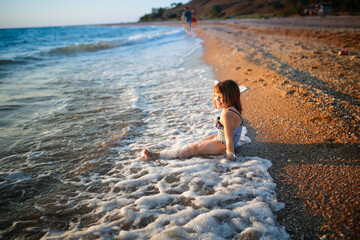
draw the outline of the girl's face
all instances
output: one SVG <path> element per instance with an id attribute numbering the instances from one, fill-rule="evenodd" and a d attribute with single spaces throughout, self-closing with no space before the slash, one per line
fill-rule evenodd
<path id="1" fill-rule="evenodd" d="M 218 92 L 213 94 L 215 95 L 213 96 L 216 107 L 216 108 L 221 109 L 225 107 L 224 101 L 223 99 L 223 95 L 220 93 Z"/>

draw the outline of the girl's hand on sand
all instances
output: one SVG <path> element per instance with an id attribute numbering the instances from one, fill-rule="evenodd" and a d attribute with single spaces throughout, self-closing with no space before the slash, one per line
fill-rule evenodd
<path id="1" fill-rule="evenodd" d="M 226 157 L 228 160 L 235 161 L 236 160 L 236 156 L 234 152 L 229 152 L 231 151 L 226 150 Z"/>

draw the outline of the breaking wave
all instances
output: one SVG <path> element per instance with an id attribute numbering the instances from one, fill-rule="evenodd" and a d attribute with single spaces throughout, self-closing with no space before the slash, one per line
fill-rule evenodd
<path id="1" fill-rule="evenodd" d="M 49 52 L 50 55 L 72 55 L 83 52 L 94 52 L 115 48 L 121 46 L 121 43 L 102 42 L 98 42 L 100 43 L 84 44 L 77 44 L 70 46 L 62 47 L 51 50 Z"/>
<path id="2" fill-rule="evenodd" d="M 170 35 L 174 35 L 182 33 L 180 30 L 173 30 L 171 31 L 163 32 L 159 33 L 145 34 L 141 34 L 130 36 L 126 39 L 115 40 L 109 41 L 104 41 L 92 43 L 84 44 L 75 44 L 70 46 L 60 47 L 50 50 L 49 53 L 51 55 L 73 55 L 81 53 L 96 52 L 125 46 L 157 40 L 168 37 Z"/>

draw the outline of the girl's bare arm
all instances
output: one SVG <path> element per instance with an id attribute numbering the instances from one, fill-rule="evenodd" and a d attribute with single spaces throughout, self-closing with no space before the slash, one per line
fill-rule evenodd
<path id="1" fill-rule="evenodd" d="M 234 117 L 231 112 L 225 112 L 223 121 L 225 138 L 226 144 L 226 149 L 227 157 L 231 159 L 235 156 L 234 151 L 233 132 L 235 124 Z"/>

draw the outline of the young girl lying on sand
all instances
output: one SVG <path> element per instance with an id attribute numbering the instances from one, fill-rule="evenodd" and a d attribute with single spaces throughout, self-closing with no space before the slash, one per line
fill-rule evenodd
<path id="1" fill-rule="evenodd" d="M 221 116 L 217 118 L 215 126 L 218 130 L 218 134 L 212 135 L 200 140 L 186 146 L 176 153 L 177 154 L 171 158 L 189 158 L 196 155 L 203 154 L 219 155 L 225 152 L 228 159 L 234 159 L 235 155 L 234 151 L 240 138 L 243 124 L 243 121 L 241 116 L 242 108 L 240 98 L 240 91 L 238 85 L 232 80 L 225 80 L 227 81 L 220 82 L 214 87 L 213 94 L 213 99 L 215 107 L 222 110 Z M 144 161 L 156 160 L 161 157 L 160 153 L 152 152 L 147 149 L 144 149 L 142 159 Z"/>

